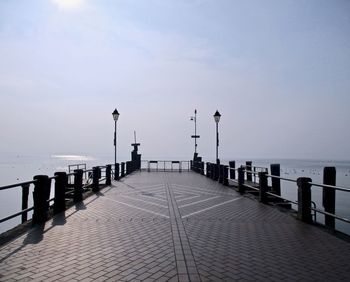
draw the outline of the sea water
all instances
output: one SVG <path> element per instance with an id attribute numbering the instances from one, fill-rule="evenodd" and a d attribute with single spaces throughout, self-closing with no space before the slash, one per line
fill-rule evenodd
<path id="1" fill-rule="evenodd" d="M 96 165 L 105 165 L 114 162 L 112 156 L 60 155 L 33 156 L 13 155 L 3 155 L 0 160 L 0 186 L 33 180 L 34 175 L 42 174 L 52 176 L 58 171 L 64 171 L 68 172 L 68 165 L 79 164 L 86 164 L 88 169 Z M 269 168 L 270 164 L 277 163 L 281 165 L 281 177 L 283 177 L 295 180 L 299 177 L 310 177 L 314 183 L 322 184 L 323 178 L 323 168 L 327 166 L 332 166 L 336 167 L 337 173 L 337 186 L 350 187 L 350 161 L 313 160 L 267 159 L 249 159 L 253 162 L 253 166 L 265 167 Z M 22 193 L 21 187 L 0 191 L 0 218 L 13 214 L 21 210 L 21 201 Z M 350 193 L 338 191 L 336 193 L 336 214 L 343 217 L 350 218 Z M 281 180 L 281 195 L 285 198 L 291 201 L 297 201 L 297 183 Z M 318 209 L 323 209 L 322 202 L 322 188 L 314 186 L 312 188 L 312 200 Z M 20 216 L 0 224 L 0 233 L 12 228 L 20 223 Z M 350 224 L 336 220 L 336 229 L 350 234 Z M 31 184 L 28 207 L 32 206 L 32 196 L 33 186 Z M 324 223 L 324 216 L 318 213 L 316 219 L 319 223 Z M 245 163 L 246 160 L 236 159 L 236 168 Z M 231 159 L 222 159 L 222 163 L 227 164 Z M 29 213 L 27 218 L 31 218 L 31 213 Z M 295 204 L 292 208 L 296 209 Z"/>

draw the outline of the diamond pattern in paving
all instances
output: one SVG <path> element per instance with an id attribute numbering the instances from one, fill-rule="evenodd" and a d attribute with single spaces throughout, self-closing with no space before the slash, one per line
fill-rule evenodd
<path id="1" fill-rule="evenodd" d="M 0 281 L 282 281 L 350 281 L 350 244 L 331 235 L 316 227 L 302 223 L 291 216 L 272 207 L 261 204 L 232 190 L 195 173 L 137 172 L 125 178 L 73 207 L 44 225 L 33 228 L 26 234 L 0 248 Z"/>

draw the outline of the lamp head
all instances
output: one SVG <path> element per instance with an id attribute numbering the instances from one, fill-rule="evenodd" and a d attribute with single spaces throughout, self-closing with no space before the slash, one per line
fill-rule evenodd
<path id="1" fill-rule="evenodd" d="M 219 110 L 217 110 L 214 115 L 214 119 L 216 123 L 219 123 L 221 115 L 218 111 Z"/>
<path id="2" fill-rule="evenodd" d="M 119 113 L 117 110 L 118 109 L 115 109 L 112 114 L 113 116 L 114 121 L 117 121 L 119 117 L 120 114 Z"/>

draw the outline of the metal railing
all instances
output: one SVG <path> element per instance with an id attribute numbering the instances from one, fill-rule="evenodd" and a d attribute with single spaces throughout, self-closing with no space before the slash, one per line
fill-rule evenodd
<path id="1" fill-rule="evenodd" d="M 164 171 L 162 172 L 168 171 L 166 172 L 176 171 L 180 172 L 185 171 L 190 171 L 190 161 L 176 160 L 142 160 L 141 163 L 141 170 L 147 170 L 148 172 L 153 171 Z"/>
<path id="2" fill-rule="evenodd" d="M 33 211 L 33 223 L 37 223 L 48 216 L 48 213 L 52 210 L 56 213 L 63 211 L 66 206 L 66 201 L 73 199 L 73 203 L 83 199 L 83 194 L 89 191 L 98 192 L 101 185 L 110 185 L 112 176 L 112 166 L 110 165 L 94 167 L 91 169 L 80 169 L 82 164 L 77 165 L 70 165 L 70 170 L 73 167 L 79 167 L 72 172 L 68 173 L 62 172 L 57 172 L 54 176 L 50 177 L 44 175 L 36 176 L 35 175 L 34 180 L 2 186 L 0 187 L 0 191 L 22 187 L 22 199 L 21 210 L 10 215 L 4 217 L 0 219 L 0 223 L 4 222 L 22 215 L 21 222 L 23 223 L 28 220 L 28 212 Z M 33 206 L 29 207 L 28 208 L 29 194 L 31 187 L 33 188 Z M 54 187 L 54 196 L 50 197 L 52 189 Z M 36 222 L 34 222 L 34 218 L 37 214 L 37 218 Z M 46 215 L 38 215 L 38 214 L 42 212 Z"/>
<path id="3" fill-rule="evenodd" d="M 36 183 L 36 179 L 32 181 L 28 181 L 9 185 L 7 185 L 0 187 L 0 191 L 2 190 L 6 190 L 14 188 L 21 187 L 22 189 L 22 202 L 21 207 L 22 205 L 22 210 L 13 214 L 0 219 L 0 223 L 7 221 L 21 215 L 22 216 L 21 220 L 23 224 L 27 220 L 27 216 L 28 212 L 33 210 L 33 207 L 28 208 L 28 200 L 30 188 L 30 186 Z"/>
<path id="4" fill-rule="evenodd" d="M 346 223 L 350 223 L 350 219 L 344 216 L 335 213 L 335 191 L 350 192 L 350 188 L 333 185 L 316 183 L 309 178 L 301 177 L 294 179 L 279 176 L 280 170 L 279 165 L 273 165 L 278 167 L 278 174 L 274 167 L 274 171 L 277 175 L 268 173 L 268 168 L 249 165 L 243 165 L 238 168 L 234 167 L 236 162 L 232 161 L 232 166 L 219 164 L 199 162 L 191 162 L 191 169 L 194 171 L 220 182 L 227 186 L 232 185 L 237 187 L 239 192 L 245 193 L 247 189 L 258 192 L 260 202 L 267 203 L 272 201 L 282 205 L 289 204 L 297 205 L 298 218 L 306 222 L 317 222 L 317 214 L 323 214 L 325 217 L 325 226 L 335 230 L 335 219 Z M 295 183 L 298 190 L 298 200 L 291 200 L 281 196 L 281 181 L 285 181 Z M 323 188 L 323 194 L 328 193 L 328 197 L 323 196 L 323 210 L 316 207 L 316 203 L 311 199 L 311 186 Z M 272 184 L 270 187 L 268 184 L 268 178 Z"/>

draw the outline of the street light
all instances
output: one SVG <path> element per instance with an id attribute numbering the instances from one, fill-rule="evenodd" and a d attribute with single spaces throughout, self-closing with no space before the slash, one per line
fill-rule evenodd
<path id="1" fill-rule="evenodd" d="M 196 114 L 193 116 L 191 116 L 191 121 L 194 121 L 195 126 L 195 130 L 194 135 L 193 135 L 190 137 L 195 139 L 195 145 L 194 160 L 197 156 L 197 139 L 201 137 L 198 135 L 197 134 L 197 110 L 195 109 L 194 113 Z"/>
<path id="2" fill-rule="evenodd" d="M 117 109 L 115 109 L 112 114 L 113 118 L 115 122 L 114 140 L 115 154 L 115 162 L 114 162 L 116 165 L 117 161 L 117 154 L 116 139 L 117 122 L 117 121 L 119 117 L 119 111 L 118 113 Z"/>
<path id="3" fill-rule="evenodd" d="M 214 119 L 216 124 L 216 163 L 219 164 L 220 162 L 219 158 L 218 157 L 219 138 L 218 128 L 218 124 L 220 120 L 221 114 L 217 111 L 219 110 L 217 110 L 214 115 Z"/>

